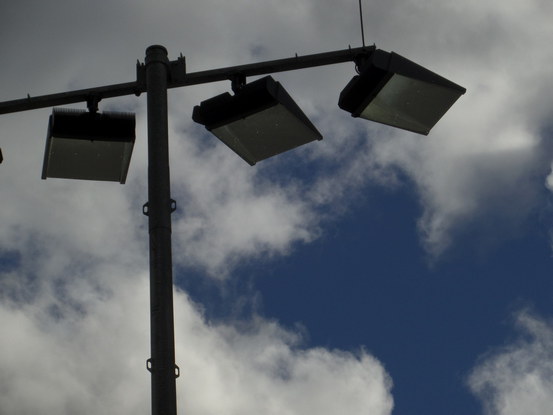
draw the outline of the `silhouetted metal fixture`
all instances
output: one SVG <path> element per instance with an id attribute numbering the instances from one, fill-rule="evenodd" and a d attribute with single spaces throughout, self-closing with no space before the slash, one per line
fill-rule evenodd
<path id="1" fill-rule="evenodd" d="M 50 116 L 43 168 L 42 178 L 60 178 L 107 181 L 113 181 L 125 183 L 135 139 L 135 115 L 130 113 L 120 113 L 112 112 L 96 113 L 83 110 L 63 109 L 56 108 Z"/>
<path id="2" fill-rule="evenodd" d="M 269 77 L 246 84 L 246 77 L 354 61 L 361 71 L 341 93 L 339 106 L 357 116 L 427 135 L 430 129 L 465 90 L 457 85 L 395 54 L 379 51 L 373 46 L 302 56 L 191 73 L 187 73 L 184 56 L 169 62 L 165 47 L 156 45 L 147 48 L 145 62 L 137 64 L 137 80 L 132 82 L 22 99 L 0 103 L 0 114 L 86 102 L 90 112 L 55 109 L 51 115 L 42 177 L 58 177 L 125 182 L 134 141 L 134 114 L 97 113 L 99 100 L 147 92 L 148 146 L 148 201 L 143 207 L 143 213 L 148 216 L 150 244 L 150 282 L 151 358 L 147 359 L 146 367 L 151 374 L 152 415 L 177 415 L 175 379 L 180 375 L 179 367 L 175 365 L 171 231 L 171 214 L 177 207 L 170 194 L 167 89 L 227 80 L 232 82 L 233 96 L 227 93 L 205 101 L 194 108 L 193 119 L 202 124 L 250 164 L 315 140 L 321 140 L 321 135 L 280 84 Z"/>
<path id="3" fill-rule="evenodd" d="M 234 96 L 227 93 L 222 94 L 203 102 L 194 108 L 193 115 L 193 120 L 203 125 L 242 158 L 252 166 L 257 162 L 292 149 L 315 140 L 321 140 L 322 136 L 311 122 L 282 86 L 271 77 L 267 76 L 245 85 L 238 87 Z"/>
<path id="4" fill-rule="evenodd" d="M 427 135 L 432 128 L 466 90 L 462 87 L 395 53 L 376 50 L 367 57 L 361 58 L 358 63 L 360 74 L 354 77 L 340 94 L 339 107 L 349 112 L 355 117 L 359 117 L 385 124 L 417 133 Z"/>

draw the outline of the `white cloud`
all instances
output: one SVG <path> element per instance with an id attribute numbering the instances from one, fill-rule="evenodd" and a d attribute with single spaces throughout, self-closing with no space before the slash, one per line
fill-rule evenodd
<path id="1" fill-rule="evenodd" d="M 551 323 L 525 311 L 517 315 L 517 325 L 521 332 L 518 340 L 499 349 L 494 350 L 487 354 L 474 370 L 469 379 L 469 384 L 472 390 L 481 400 L 488 415 L 550 414 L 553 403 L 553 327 Z"/>
<path id="2" fill-rule="evenodd" d="M 174 153 L 174 158 L 180 161 L 174 170 L 176 175 L 188 178 L 174 187 L 174 192 L 179 195 L 179 211 L 185 214 L 175 216 L 173 232 L 177 262 L 186 265 L 201 266 L 215 276 L 226 277 L 229 271 L 243 258 L 254 258 L 276 253 L 285 254 L 295 242 L 307 242 L 312 239 L 314 221 L 308 205 L 292 186 L 284 187 L 267 179 L 256 177 L 255 171 L 234 154 L 228 154 L 228 149 L 222 145 L 204 152 L 191 145 L 182 144 Z"/>
<path id="3" fill-rule="evenodd" d="M 553 192 L 553 165 L 552 163 L 550 174 L 546 177 L 545 181 L 545 185 L 548 190 Z"/>
<path id="4" fill-rule="evenodd" d="M 238 330 L 234 327 L 220 326 L 207 328 L 202 324 L 194 332 L 202 332 L 201 336 L 194 336 L 191 342 L 182 341 L 185 346 L 184 360 L 181 356 L 181 371 L 191 375 L 183 380 L 190 402 L 183 405 L 192 413 L 217 413 L 222 411 L 239 414 L 252 414 L 262 412 L 272 414 L 284 413 L 297 414 L 312 412 L 331 414 L 339 412 L 389 414 L 392 407 L 390 392 L 391 383 L 379 362 L 364 352 L 353 354 L 322 349 L 302 349 L 298 335 L 284 330 L 275 323 L 255 319 L 251 324 Z"/>
<path id="5" fill-rule="evenodd" d="M 51 287 L 29 302 L 15 304 L 5 301 L 0 307 L 0 321 L 5 335 L 0 343 L 0 367 L 1 413 L 25 414 L 38 412 L 46 414 L 117 413 L 124 414 L 149 413 L 149 375 L 146 370 L 149 325 L 147 276 L 143 274 L 123 275 L 119 269 L 118 279 L 104 286 L 99 283 L 94 295 L 90 295 L 92 282 L 104 279 L 94 273 L 84 276 L 85 282 L 77 280 L 65 281 L 66 288 Z M 183 293 L 177 292 L 175 297 L 176 353 L 182 376 L 177 380 L 179 404 L 181 412 L 193 414 L 214 414 L 222 412 L 230 414 L 299 414 L 316 412 L 329 415 L 344 411 L 354 414 L 370 413 L 385 415 L 390 413 L 393 403 L 390 393 L 391 381 L 379 362 L 363 351 L 354 354 L 317 348 L 304 348 L 299 334 L 284 329 L 276 323 L 257 318 L 242 326 L 208 323 Z M 98 266 L 98 274 L 110 271 L 109 267 Z"/>

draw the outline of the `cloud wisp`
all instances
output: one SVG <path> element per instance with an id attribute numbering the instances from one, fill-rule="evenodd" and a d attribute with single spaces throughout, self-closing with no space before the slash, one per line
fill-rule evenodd
<path id="1" fill-rule="evenodd" d="M 488 415 L 508 415 L 525 414 L 534 415 L 550 413 L 553 402 L 553 327 L 551 323 L 525 310 L 518 313 L 516 317 L 516 324 L 519 331 L 519 338 L 515 342 L 494 350 L 483 356 L 481 360 L 470 376 L 469 385 L 474 394 L 479 397 Z"/>

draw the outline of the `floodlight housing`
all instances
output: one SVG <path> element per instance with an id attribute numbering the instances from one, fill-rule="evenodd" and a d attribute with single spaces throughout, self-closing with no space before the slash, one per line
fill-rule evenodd
<path id="1" fill-rule="evenodd" d="M 228 92 L 202 102 L 193 109 L 193 120 L 203 125 L 250 165 L 315 140 L 321 140 L 322 136 L 308 118 L 281 85 L 270 76 L 267 76 L 242 86 L 232 97 Z"/>
<path id="2" fill-rule="evenodd" d="M 427 135 L 433 127 L 455 102 L 459 97 L 465 93 L 466 89 L 399 55 L 395 53 L 376 50 L 364 61 L 360 63 L 360 73 L 351 80 L 340 94 L 339 107 L 351 113 L 353 117 L 359 117 L 417 133 Z"/>
<path id="3" fill-rule="evenodd" d="M 99 113 L 82 110 L 55 108 L 50 116 L 43 168 L 42 178 L 61 178 L 106 181 L 113 181 L 125 183 L 135 139 L 135 115 L 131 113 L 105 112 Z"/>

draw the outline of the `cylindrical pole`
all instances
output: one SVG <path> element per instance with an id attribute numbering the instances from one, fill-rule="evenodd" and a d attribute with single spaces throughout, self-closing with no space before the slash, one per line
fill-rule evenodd
<path id="1" fill-rule="evenodd" d="M 148 368 L 151 373 L 152 415 L 176 415 L 176 387 L 175 380 L 178 370 L 175 363 L 173 301 L 172 257 L 171 248 L 171 214 L 174 204 L 170 196 L 170 186 L 168 136 L 167 87 L 168 75 L 168 65 L 167 50 L 161 46 L 150 46 L 146 51 L 145 65 L 146 69 L 147 94 L 148 142 L 148 189 L 149 199 L 144 212 L 149 216 L 150 254 L 150 302 L 151 324 L 151 357 L 148 361 Z"/>

